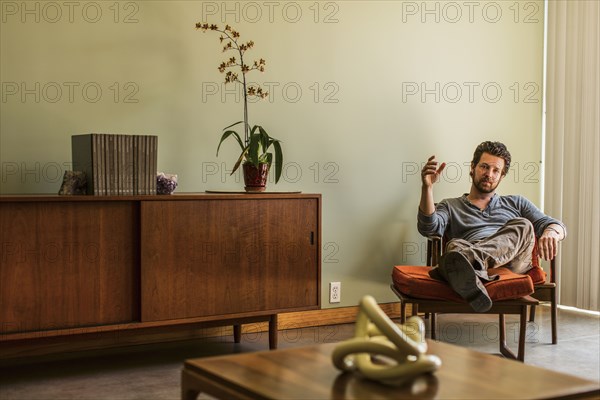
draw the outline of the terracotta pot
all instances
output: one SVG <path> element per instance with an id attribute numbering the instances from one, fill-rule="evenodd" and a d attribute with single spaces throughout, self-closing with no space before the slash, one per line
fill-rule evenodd
<path id="1" fill-rule="evenodd" d="M 261 164 L 257 167 L 250 163 L 244 163 L 243 166 L 245 189 L 248 192 L 260 192 L 265 191 L 269 169 L 269 164 Z"/>

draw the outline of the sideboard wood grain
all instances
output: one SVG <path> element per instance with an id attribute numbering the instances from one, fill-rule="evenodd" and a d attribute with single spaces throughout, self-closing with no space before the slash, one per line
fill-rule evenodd
<path id="1" fill-rule="evenodd" d="M 220 322 L 237 325 L 250 321 L 266 320 L 276 325 L 277 313 L 321 309 L 321 196 L 317 194 L 182 194 L 167 196 L 90 196 L 0 195 L 0 344 L 58 336 L 81 336 L 110 331 L 135 331 L 186 324 L 214 324 Z"/>
<path id="2" fill-rule="evenodd" d="M 139 290 L 136 282 L 139 278 L 139 263 L 138 204 L 131 202 L 68 202 L 60 203 L 30 202 L 22 203 L 2 203 L 0 211 L 0 236 L 2 245 L 0 259 L 0 319 L 3 333 L 38 331 L 129 322 L 139 318 Z"/>
<path id="3" fill-rule="evenodd" d="M 313 199 L 266 199 L 261 201 L 251 200 L 233 200 L 143 202 L 141 211 L 142 229 L 142 321 L 150 321 L 227 314 L 233 313 L 304 308 L 313 308 L 318 305 L 318 288 L 315 284 L 318 280 L 317 247 L 314 238 L 318 232 L 317 217 L 317 201 Z"/>

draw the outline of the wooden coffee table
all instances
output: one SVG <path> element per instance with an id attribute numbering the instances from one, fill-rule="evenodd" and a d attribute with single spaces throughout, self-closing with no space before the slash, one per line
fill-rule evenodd
<path id="1" fill-rule="evenodd" d="M 421 376 L 411 384 L 400 387 L 392 387 L 365 380 L 349 373 L 341 373 L 332 365 L 331 356 L 335 343 L 306 347 L 195 359 L 185 361 L 182 377 L 182 400 L 194 400 L 200 392 L 223 399 L 390 399 L 409 398 L 504 399 L 579 398 L 585 399 L 600 398 L 600 383 L 548 370 L 442 342 L 428 341 L 429 353 L 438 355 L 442 361 L 442 367 L 433 374 Z"/>

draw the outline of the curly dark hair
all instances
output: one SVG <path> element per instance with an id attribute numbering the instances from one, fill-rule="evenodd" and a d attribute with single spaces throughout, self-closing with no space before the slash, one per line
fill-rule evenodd
<path id="1" fill-rule="evenodd" d="M 499 142 L 486 141 L 478 145 L 474 152 L 472 162 L 471 160 L 471 165 L 473 168 L 479 163 L 481 156 L 484 152 L 503 159 L 505 163 L 502 173 L 503 177 L 507 174 L 510 167 L 511 159 L 511 154 L 503 143 Z"/>

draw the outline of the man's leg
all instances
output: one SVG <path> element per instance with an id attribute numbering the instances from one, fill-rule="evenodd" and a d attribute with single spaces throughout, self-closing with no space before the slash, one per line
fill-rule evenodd
<path id="1" fill-rule="evenodd" d="M 457 293 L 469 303 L 476 312 L 484 312 L 491 308 L 492 303 L 486 290 L 480 279 L 491 280 L 487 273 L 487 269 L 504 265 L 518 273 L 525 273 L 531 266 L 531 255 L 535 241 L 533 225 L 526 219 L 518 218 L 508 222 L 493 235 L 486 239 L 473 243 L 460 239 L 451 240 L 447 245 L 446 252 L 440 261 L 439 268 L 432 270 L 431 277 L 443 277 Z"/>
<path id="2" fill-rule="evenodd" d="M 466 300 L 475 311 L 480 312 L 488 311 L 492 305 L 492 301 L 477 272 L 467 257 L 461 251 L 452 251 L 446 253 L 442 265 L 440 263 L 441 271 L 450 285 L 462 298 Z"/>
<path id="3" fill-rule="evenodd" d="M 447 244 L 446 252 L 458 251 L 464 254 L 476 270 L 486 271 L 491 268 L 504 266 L 516 273 L 526 273 L 531 267 L 531 257 L 535 240 L 535 234 L 533 226 L 530 221 L 524 218 L 517 218 L 509 221 L 494 234 L 491 236 L 475 243 L 470 243 L 463 240 L 452 240 Z M 487 273 L 480 273 L 481 278 L 486 279 Z"/>

